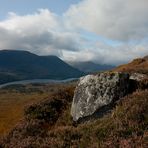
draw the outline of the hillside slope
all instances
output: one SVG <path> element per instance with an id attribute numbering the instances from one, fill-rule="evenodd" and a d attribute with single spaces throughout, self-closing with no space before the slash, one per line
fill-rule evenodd
<path id="1" fill-rule="evenodd" d="M 114 71 L 128 72 L 131 73 L 135 72 L 143 74 L 147 74 L 148 76 L 148 56 L 146 56 L 143 58 L 136 59 L 129 63 L 128 64 L 122 65 L 114 69 Z"/>
<path id="2" fill-rule="evenodd" d="M 39 56 L 26 51 L 6 50 L 1 50 L 0 53 L 0 83 L 2 83 L 19 80 L 30 79 L 63 79 L 75 77 L 79 77 L 80 76 L 84 74 L 80 71 L 72 67 L 57 57 L 55 56 Z"/>

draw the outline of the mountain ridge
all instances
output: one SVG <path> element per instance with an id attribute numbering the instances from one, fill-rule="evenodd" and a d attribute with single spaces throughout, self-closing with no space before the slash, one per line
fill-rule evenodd
<path id="1" fill-rule="evenodd" d="M 52 56 L 40 56 L 27 51 L 9 50 L 1 50 L 0 53 L 0 77 L 1 81 L 0 82 L 1 84 L 4 83 L 18 80 L 35 79 L 64 79 L 78 77 L 82 76 L 84 73 L 72 67 L 63 61 L 59 58 L 55 56 L 51 55 Z"/>

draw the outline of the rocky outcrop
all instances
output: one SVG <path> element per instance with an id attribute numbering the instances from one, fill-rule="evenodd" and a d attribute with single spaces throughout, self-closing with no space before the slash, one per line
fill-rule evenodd
<path id="1" fill-rule="evenodd" d="M 84 77 L 80 78 L 80 80 L 78 85 L 76 88 L 75 92 L 71 109 L 71 114 L 73 118 L 74 121 L 77 121 L 82 118 L 92 115 L 97 110 L 103 106 L 107 105 L 115 101 L 124 96 L 128 93 L 129 81 L 129 75 L 125 73 L 115 72 L 106 72 L 104 73 L 100 73 L 96 75 L 88 75 Z"/>
<path id="2" fill-rule="evenodd" d="M 136 90 L 137 89 L 147 89 L 148 87 L 148 75 L 144 74 L 136 73 L 132 73 L 130 76 L 130 86 L 129 91 L 132 92 Z"/>

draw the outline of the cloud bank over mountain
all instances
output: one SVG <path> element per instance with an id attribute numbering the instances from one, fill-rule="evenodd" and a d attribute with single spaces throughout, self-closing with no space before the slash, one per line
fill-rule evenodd
<path id="1" fill-rule="evenodd" d="M 46 9 L 43 9 L 39 10 L 35 13 L 30 15 L 20 16 L 14 13 L 9 13 L 9 15 L 7 19 L 3 21 L 0 22 L 0 32 L 1 34 L 0 39 L 1 43 L 0 48 L 26 49 L 30 50 L 36 53 L 41 54 L 54 54 L 59 55 L 61 54 L 61 50 L 70 50 L 74 51 L 77 50 L 78 43 L 77 39 L 74 39 L 76 35 L 63 29 L 62 24 L 63 23 L 58 20 L 58 16 L 57 16 Z"/>
<path id="2" fill-rule="evenodd" d="M 27 14 L 22 16 L 14 12 L 10 12 L 5 20 L 0 20 L 0 49 L 19 49 L 26 50 L 42 55 L 54 54 L 66 60 L 82 60 L 80 61 L 91 60 L 105 64 L 118 64 L 126 62 L 134 58 L 142 56 L 148 54 L 148 21 L 147 17 L 148 11 L 148 0 L 109 0 L 82 0 L 77 4 L 73 5 L 64 13 L 60 16 L 54 13 L 47 9 L 42 9 L 38 10 L 32 14 Z"/>

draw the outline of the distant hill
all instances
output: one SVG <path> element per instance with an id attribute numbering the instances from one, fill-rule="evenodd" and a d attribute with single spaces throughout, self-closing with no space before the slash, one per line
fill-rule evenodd
<path id="1" fill-rule="evenodd" d="M 109 65 L 103 65 L 94 63 L 91 61 L 88 61 L 84 62 L 68 62 L 70 65 L 80 70 L 81 71 L 88 73 L 100 71 L 109 70 L 115 68 L 115 66 Z"/>
<path id="2" fill-rule="evenodd" d="M 7 50 L 0 50 L 0 84 L 4 83 L 18 80 L 33 79 L 64 79 L 68 78 L 79 77 L 83 75 L 84 73 L 72 67 L 57 57 L 55 56 L 39 56 L 31 53 L 27 51 Z"/>

